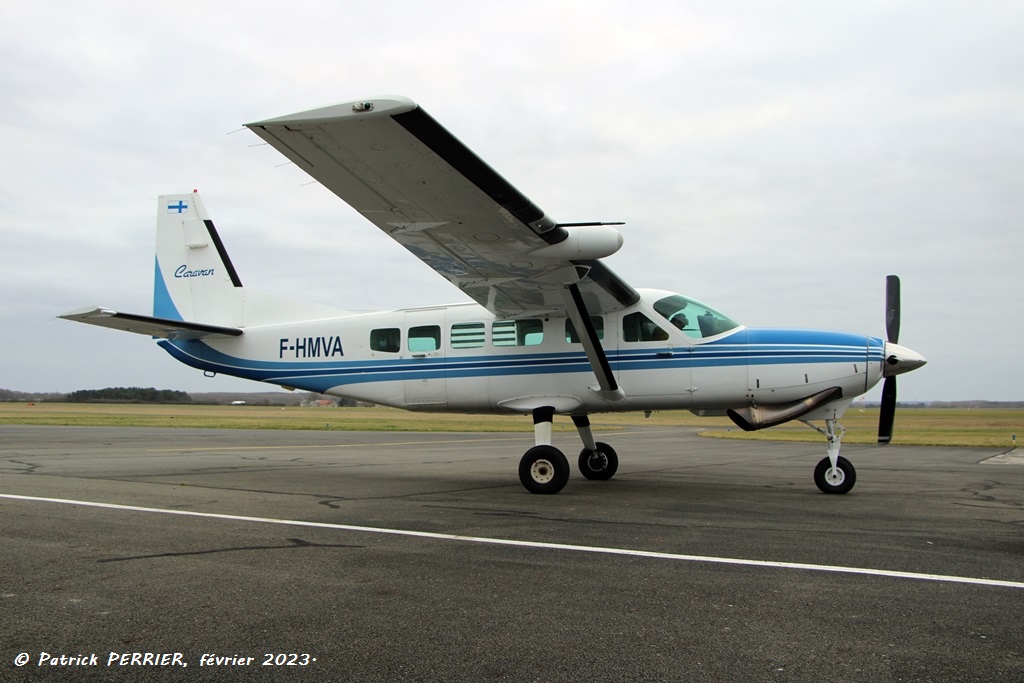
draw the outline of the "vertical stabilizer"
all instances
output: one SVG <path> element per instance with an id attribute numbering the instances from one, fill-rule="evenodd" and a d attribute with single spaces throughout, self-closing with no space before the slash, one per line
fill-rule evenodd
<path id="1" fill-rule="evenodd" d="M 154 292 L 154 316 L 168 319 L 197 321 L 222 325 L 238 326 L 242 324 L 242 284 L 207 213 L 198 192 L 187 194 L 161 195 L 158 201 L 158 211 Z"/>

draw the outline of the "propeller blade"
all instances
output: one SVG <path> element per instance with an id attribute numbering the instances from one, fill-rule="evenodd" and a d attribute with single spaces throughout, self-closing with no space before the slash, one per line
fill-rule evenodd
<path id="1" fill-rule="evenodd" d="M 897 388 L 895 375 L 885 378 L 882 391 L 878 433 L 878 445 L 885 445 L 890 443 L 893 433 L 895 415 L 897 400 Z"/>
<path id="2" fill-rule="evenodd" d="M 900 328 L 900 281 L 898 277 L 894 275 L 889 275 L 886 279 L 886 324 L 887 340 L 897 344 Z"/>

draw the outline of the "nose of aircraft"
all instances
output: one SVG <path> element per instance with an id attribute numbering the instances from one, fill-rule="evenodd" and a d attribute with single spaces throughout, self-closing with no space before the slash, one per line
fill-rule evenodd
<path id="1" fill-rule="evenodd" d="M 918 353 L 906 347 L 890 342 L 886 342 L 885 347 L 885 358 L 883 364 L 883 377 L 889 377 L 905 373 L 916 369 L 926 364 L 926 359 Z"/>

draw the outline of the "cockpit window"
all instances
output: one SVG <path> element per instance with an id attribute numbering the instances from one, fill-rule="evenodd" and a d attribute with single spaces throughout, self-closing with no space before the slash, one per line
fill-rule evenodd
<path id="1" fill-rule="evenodd" d="M 654 309 L 667 320 L 689 337 L 695 339 L 701 339 L 724 333 L 739 326 L 739 324 L 716 310 L 697 301 L 675 294 L 661 299 L 654 304 Z"/>

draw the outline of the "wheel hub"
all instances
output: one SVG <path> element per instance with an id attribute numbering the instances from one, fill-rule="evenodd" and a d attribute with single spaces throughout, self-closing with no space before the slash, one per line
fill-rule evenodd
<path id="1" fill-rule="evenodd" d="M 840 467 L 830 467 L 825 473 L 825 478 L 828 483 L 833 486 L 838 486 L 842 485 L 846 478 L 845 472 Z"/>
<path id="2" fill-rule="evenodd" d="M 555 469 L 552 463 L 547 460 L 541 459 L 536 461 L 531 465 L 530 470 L 531 478 L 539 484 L 545 484 L 550 482 L 554 477 Z"/>

